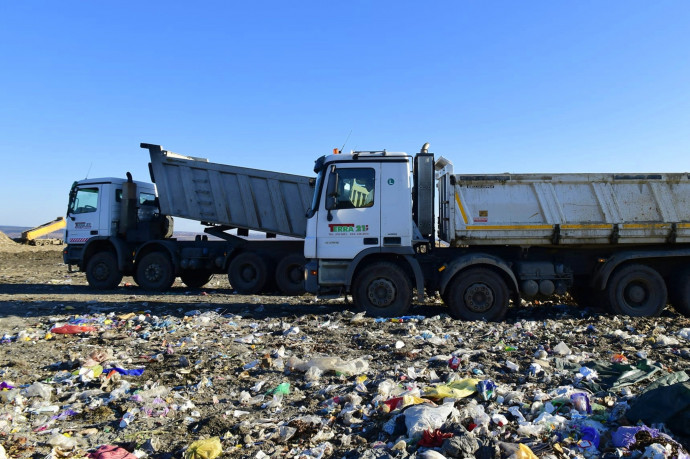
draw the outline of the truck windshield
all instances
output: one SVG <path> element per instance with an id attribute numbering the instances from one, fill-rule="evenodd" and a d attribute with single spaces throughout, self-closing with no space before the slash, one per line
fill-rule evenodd
<path id="1" fill-rule="evenodd" d="M 98 202 L 98 188 L 79 188 L 76 192 L 74 198 L 70 203 L 69 212 L 75 214 L 94 212 L 97 210 Z"/>
<path id="2" fill-rule="evenodd" d="M 321 193 L 321 189 L 324 179 L 325 169 L 322 168 L 318 173 L 316 180 L 316 183 L 314 187 L 314 193 L 311 205 L 306 215 L 307 219 L 313 217 L 318 207 L 319 203 L 319 197 Z"/>

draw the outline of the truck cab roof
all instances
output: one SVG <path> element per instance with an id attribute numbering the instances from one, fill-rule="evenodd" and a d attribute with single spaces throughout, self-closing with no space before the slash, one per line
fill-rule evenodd
<path id="1" fill-rule="evenodd" d="M 127 178 L 107 177 L 103 177 L 101 178 L 95 178 L 80 180 L 74 183 L 78 185 L 103 184 L 108 184 L 121 185 L 127 182 Z M 155 189 L 155 185 L 151 183 L 138 181 L 134 180 L 133 182 L 137 185 L 138 188 L 147 189 Z"/>
<path id="2" fill-rule="evenodd" d="M 325 163 L 340 162 L 347 162 L 351 161 L 354 162 L 360 160 L 374 159 L 377 161 L 381 161 L 407 159 L 411 158 L 411 156 L 403 152 L 391 152 L 384 150 L 380 151 L 352 151 L 349 153 L 344 153 L 325 156 Z"/>

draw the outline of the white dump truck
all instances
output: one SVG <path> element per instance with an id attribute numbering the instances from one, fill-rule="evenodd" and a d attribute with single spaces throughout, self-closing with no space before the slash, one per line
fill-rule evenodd
<path id="1" fill-rule="evenodd" d="M 688 173 L 610 174 L 522 174 L 456 175 L 451 162 L 441 156 L 435 161 L 426 144 L 416 156 L 384 151 L 366 151 L 324 156 L 315 161 L 316 188 L 308 214 L 305 245 L 307 291 L 320 294 L 351 294 L 355 304 L 375 316 L 403 316 L 410 307 L 415 289 L 420 301 L 426 293 L 439 293 L 454 318 L 501 320 L 510 304 L 520 305 L 520 299 L 548 298 L 568 292 L 582 305 L 608 307 L 612 312 L 636 316 L 651 316 L 659 313 L 669 301 L 677 311 L 690 316 L 690 179 Z"/>
<path id="2" fill-rule="evenodd" d="M 303 239 L 306 233 L 305 214 L 312 198 L 314 180 L 303 176 L 211 163 L 202 158 L 181 155 L 164 150 L 160 145 L 141 144 L 150 154 L 150 173 L 153 184 L 133 180 L 128 172 L 128 178 L 102 178 L 77 181 L 71 188 L 66 221 L 64 262 L 85 272 L 90 286 L 100 289 L 112 289 L 120 283 L 124 275 L 131 275 L 137 284 L 149 290 L 163 291 L 169 289 L 178 275 L 188 287 L 200 287 L 206 284 L 214 274 L 227 273 L 231 286 L 240 293 L 260 293 L 278 290 L 287 295 L 304 293 L 304 274 Z M 173 237 L 173 216 L 200 221 L 205 227 L 204 231 L 218 239 L 202 235 L 193 240 L 178 240 Z M 250 237 L 250 231 L 261 232 L 266 238 Z M 229 233 L 234 228 L 237 234 Z"/>

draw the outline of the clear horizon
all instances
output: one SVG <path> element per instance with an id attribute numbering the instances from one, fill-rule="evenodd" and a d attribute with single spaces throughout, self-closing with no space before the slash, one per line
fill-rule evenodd
<path id="1" fill-rule="evenodd" d="M 56 3 L 47 1 L 6 3 L 1 7 L 0 52 L 5 70 L 0 76 L 3 109 L 0 113 L 0 154 L 4 163 L 0 225 L 32 227 L 64 214 L 71 182 L 87 177 L 123 176 L 129 170 L 137 180 L 149 181 L 147 152 L 138 147 L 141 142 L 162 144 L 166 149 L 223 163 L 311 176 L 313 160 L 335 148 L 416 152 L 427 141 L 433 152 L 454 162 L 456 173 L 603 172 L 689 172 L 690 125 L 690 3 L 678 1 L 655 3 L 636 1 L 589 2 L 408 2 L 286 3 L 182 2 Z M 201 225 L 182 221 L 180 231 L 200 231 Z"/>

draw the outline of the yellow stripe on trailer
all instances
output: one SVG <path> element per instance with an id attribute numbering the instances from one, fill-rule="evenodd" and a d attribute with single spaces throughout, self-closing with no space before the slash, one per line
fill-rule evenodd
<path id="1" fill-rule="evenodd" d="M 467 226 L 467 230 L 548 230 L 553 229 L 553 225 L 484 225 L 480 226 Z"/>
<path id="2" fill-rule="evenodd" d="M 649 228 L 658 229 L 666 229 L 671 228 L 671 224 L 663 223 L 641 223 L 639 224 L 623 224 L 622 227 L 624 229 L 651 229 Z"/>
<path id="3" fill-rule="evenodd" d="M 613 225 L 609 224 L 562 224 L 560 228 L 564 230 L 583 229 L 612 229 Z"/>
<path id="4" fill-rule="evenodd" d="M 455 196 L 456 202 L 459 208 L 463 218 L 464 223 L 467 224 L 468 220 L 467 215 L 464 208 L 462 204 L 458 193 L 456 191 Z"/>

